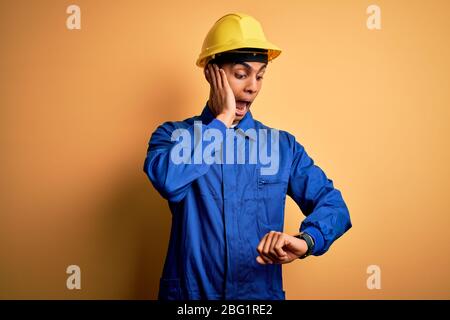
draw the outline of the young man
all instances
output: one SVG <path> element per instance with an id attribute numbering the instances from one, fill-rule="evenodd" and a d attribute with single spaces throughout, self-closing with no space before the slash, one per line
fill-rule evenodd
<path id="1" fill-rule="evenodd" d="M 253 118 L 250 109 L 261 88 L 267 64 L 281 53 L 280 49 L 266 40 L 260 24 L 251 16 L 238 13 L 227 15 L 218 20 L 207 35 L 197 65 L 204 68 L 204 75 L 210 86 L 210 95 L 201 115 L 178 122 L 164 122 L 152 135 L 143 169 L 159 193 L 168 201 L 172 216 L 172 226 L 169 247 L 160 283 L 159 299 L 181 300 L 198 299 L 285 299 L 282 281 L 282 265 L 310 255 L 323 255 L 331 244 L 351 227 L 349 212 L 340 192 L 308 155 L 302 145 L 288 132 L 271 129 Z M 283 233 L 285 196 L 291 196 L 306 217 L 299 228 L 300 234 L 295 236 Z"/>

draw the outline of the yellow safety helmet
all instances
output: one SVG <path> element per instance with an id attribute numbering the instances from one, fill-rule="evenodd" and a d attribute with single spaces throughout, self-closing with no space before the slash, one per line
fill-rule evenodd
<path id="1" fill-rule="evenodd" d="M 232 13 L 224 16 L 215 22 L 215 23 L 206 36 L 202 48 L 201 52 L 195 64 L 203 69 L 209 60 L 213 58 L 215 54 L 242 48 L 247 48 L 268 49 L 268 61 L 273 60 L 281 54 L 281 49 L 267 40 L 260 24 L 256 19 L 249 15 L 241 13 Z"/>

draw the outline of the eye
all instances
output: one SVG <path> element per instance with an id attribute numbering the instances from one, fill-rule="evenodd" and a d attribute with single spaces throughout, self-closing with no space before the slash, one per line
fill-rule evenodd
<path id="1" fill-rule="evenodd" d="M 263 79 L 263 76 L 257 76 L 257 79 L 258 81 Z"/>
<path id="2" fill-rule="evenodd" d="M 235 76 L 237 79 L 243 79 L 247 76 L 244 74 L 240 74 L 236 73 Z"/>

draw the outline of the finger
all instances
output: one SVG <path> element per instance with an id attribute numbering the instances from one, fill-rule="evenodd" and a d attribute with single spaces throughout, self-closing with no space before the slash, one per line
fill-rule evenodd
<path id="1" fill-rule="evenodd" d="M 265 263 L 269 263 L 270 261 L 271 260 L 266 257 L 265 256 L 263 252 L 265 244 L 266 244 L 267 238 L 269 235 L 269 233 L 266 233 L 259 243 L 257 250 L 260 256 L 264 261 Z"/>
<path id="2" fill-rule="evenodd" d="M 204 71 L 205 72 L 205 76 L 209 84 L 210 83 L 211 85 L 211 79 L 209 70 L 208 66 L 207 66 Z"/>
<path id="3" fill-rule="evenodd" d="M 262 254 L 262 252 L 265 242 L 266 237 L 267 239 L 268 234 L 265 234 L 261 240 L 257 247 L 257 252 L 260 254 Z"/>
<path id="4" fill-rule="evenodd" d="M 225 71 L 223 69 L 219 69 L 219 71 L 221 75 L 222 83 L 222 87 L 226 89 L 231 89 L 229 85 Z"/>
<path id="5" fill-rule="evenodd" d="M 263 265 L 267 264 L 264 259 L 260 256 L 256 256 L 258 257 L 256 259 L 259 264 L 263 264 Z"/>
<path id="6" fill-rule="evenodd" d="M 263 257 L 264 257 L 268 258 L 271 262 L 269 263 L 272 263 L 272 259 L 270 252 L 270 247 L 271 241 L 274 235 L 274 231 L 271 231 L 268 236 L 264 245 L 263 252 Z"/>
<path id="7" fill-rule="evenodd" d="M 274 245 L 274 250 L 280 259 L 287 257 L 287 254 L 283 249 L 284 246 L 286 241 L 285 237 L 281 234 L 280 236 Z"/>
<path id="8" fill-rule="evenodd" d="M 271 259 L 267 257 L 266 256 L 263 251 L 264 249 L 264 247 L 267 241 L 267 239 L 270 234 L 271 233 L 267 233 L 262 239 L 259 244 L 257 250 L 259 252 L 260 256 L 264 261 L 266 264 L 270 264 L 271 263 Z"/>
<path id="9" fill-rule="evenodd" d="M 271 242 L 269 252 L 272 258 L 275 261 L 279 260 L 280 258 L 275 250 L 275 246 L 278 241 L 279 237 L 280 239 L 280 232 L 275 232 L 271 240 Z"/>
<path id="10" fill-rule="evenodd" d="M 210 65 L 209 67 L 210 72 L 209 72 L 211 79 L 211 83 L 214 91 L 215 90 L 216 92 L 217 88 L 217 82 L 215 72 L 213 66 Z"/>
<path id="11" fill-rule="evenodd" d="M 214 65 L 214 69 L 216 80 L 216 84 L 218 89 L 221 90 L 223 88 L 222 81 L 221 72 L 220 74 L 219 68 L 215 63 Z"/>

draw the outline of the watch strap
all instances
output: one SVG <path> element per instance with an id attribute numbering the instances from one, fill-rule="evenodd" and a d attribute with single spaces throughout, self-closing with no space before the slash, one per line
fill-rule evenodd
<path id="1" fill-rule="evenodd" d="M 309 256 L 312 252 L 314 248 L 314 239 L 308 234 L 303 232 L 298 235 L 294 236 L 305 241 L 307 244 L 308 249 L 307 250 L 305 254 L 299 257 L 299 259 L 303 259 Z"/>

